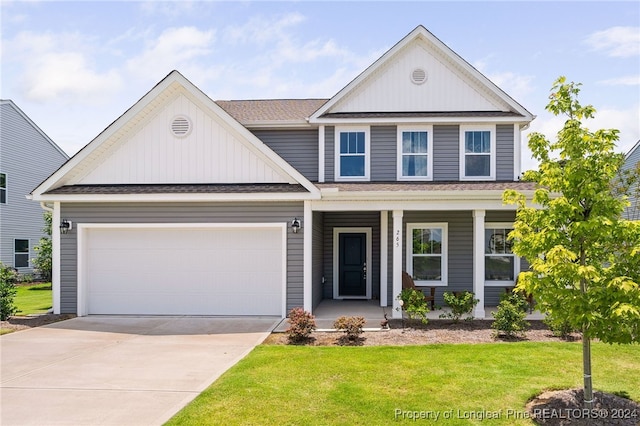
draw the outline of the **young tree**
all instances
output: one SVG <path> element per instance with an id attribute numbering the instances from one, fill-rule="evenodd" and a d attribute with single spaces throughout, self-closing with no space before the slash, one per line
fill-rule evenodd
<path id="1" fill-rule="evenodd" d="M 519 275 L 518 288 L 527 293 L 533 294 L 541 311 L 549 313 L 559 320 L 565 320 L 574 328 L 583 331 L 584 408 L 593 408 L 593 393 L 591 375 L 591 339 L 596 338 L 608 343 L 640 343 L 640 222 L 623 220 L 621 214 L 628 203 L 622 193 L 614 187 L 618 171 L 625 157 L 614 152 L 615 142 L 618 138 L 618 130 L 599 130 L 592 132 L 583 126 L 582 120 L 593 117 L 595 110 L 592 106 L 582 106 L 578 100 L 580 84 L 567 83 L 563 76 L 555 82 L 547 109 L 556 115 L 565 115 L 567 119 L 555 142 L 548 141 L 542 134 L 534 133 L 529 136 L 529 146 L 535 159 L 540 163 L 539 170 L 524 173 L 524 179 L 538 183 L 532 202 L 537 207 L 527 207 L 524 195 L 512 190 L 505 191 L 504 202 L 517 204 L 516 220 L 510 237 L 513 242 L 513 251 L 530 262 L 530 270 Z"/>
<path id="2" fill-rule="evenodd" d="M 42 231 L 48 236 L 41 238 L 38 245 L 34 248 L 37 253 L 37 257 L 33 261 L 34 266 L 41 277 L 45 280 L 50 281 L 52 276 L 52 243 L 51 239 L 52 227 L 52 213 L 46 210 L 43 215 L 45 226 Z"/>

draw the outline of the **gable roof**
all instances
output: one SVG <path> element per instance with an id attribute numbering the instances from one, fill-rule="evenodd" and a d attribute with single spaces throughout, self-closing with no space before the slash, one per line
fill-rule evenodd
<path id="1" fill-rule="evenodd" d="M 5 100 L 0 99 L 0 105 L 5 105 L 9 106 L 15 110 L 24 120 L 28 122 L 30 126 L 34 128 L 50 145 L 63 156 L 65 160 L 69 160 L 69 156 L 43 131 L 16 105 L 13 101 L 9 99 Z"/>
<path id="2" fill-rule="evenodd" d="M 518 121 L 529 122 L 535 118 L 532 114 L 431 33 L 424 27 L 420 25 L 389 50 L 316 111 L 310 118 L 310 123 L 321 123 L 330 119 L 337 118 L 336 113 L 343 113 L 342 118 L 363 118 L 350 114 L 373 113 L 409 113 L 409 111 L 384 111 L 358 110 L 349 109 L 344 111 L 338 108 L 350 98 L 362 93 L 375 83 L 375 78 L 388 66 L 396 61 L 398 56 L 413 46 L 419 46 L 423 50 L 422 54 L 433 58 L 460 81 L 460 85 L 468 88 L 468 92 L 473 94 L 478 99 L 486 99 L 485 106 L 476 112 L 489 112 L 488 106 L 493 106 L 490 110 L 496 112 L 512 113 L 510 120 L 518 119 Z M 455 112 L 464 112 L 468 115 L 476 111 L 463 110 Z M 413 111 L 411 112 L 436 112 L 432 110 Z M 454 112 L 445 110 L 439 109 L 439 112 Z M 428 87 L 429 81 L 423 87 Z"/>
<path id="3" fill-rule="evenodd" d="M 252 127 L 261 126 L 277 125 L 279 126 L 307 124 L 308 118 L 329 99 L 274 99 L 272 100 L 217 100 L 216 103 L 230 115 L 243 125 Z"/>
<path id="4" fill-rule="evenodd" d="M 238 165 L 228 156 L 238 155 L 238 151 L 247 158 L 246 162 L 260 166 L 267 176 L 277 177 L 272 183 L 287 183 L 293 185 L 302 185 L 309 194 L 319 196 L 318 189 L 299 172 L 269 148 L 199 89 L 177 71 L 172 71 L 137 102 L 81 150 L 56 172 L 35 189 L 31 194 L 34 199 L 42 201 L 54 201 L 60 199 L 60 193 L 53 190 L 64 186 L 90 184 L 116 185 L 125 183 L 142 184 L 148 183 L 177 184 L 222 183 L 228 184 L 241 183 L 252 183 L 245 180 L 233 181 L 234 173 L 229 173 L 226 180 L 214 181 L 208 180 L 204 182 L 183 180 L 168 181 L 137 181 L 109 180 L 104 178 L 105 173 L 100 174 L 100 169 L 114 157 L 127 160 L 129 153 L 118 150 L 142 131 L 144 126 L 166 111 L 171 102 L 184 104 L 198 110 L 193 113 L 203 115 L 217 126 L 223 134 L 225 144 L 233 145 L 237 148 L 228 150 L 226 159 L 229 165 L 225 164 L 225 158 L 219 159 L 229 171 Z M 190 170 L 186 179 L 195 175 Z M 79 194 L 70 190 L 66 195 Z M 150 152 L 156 153 L 158 150 L 153 147 Z M 108 170 L 112 170 L 117 166 L 112 164 Z M 138 156 L 144 158 L 144 152 Z"/>

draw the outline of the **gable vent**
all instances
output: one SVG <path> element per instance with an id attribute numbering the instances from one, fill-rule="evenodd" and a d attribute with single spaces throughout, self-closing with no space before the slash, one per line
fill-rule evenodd
<path id="1" fill-rule="evenodd" d="M 427 80 L 427 74 L 425 70 L 421 68 L 417 68 L 412 71 L 411 76 L 411 80 L 414 84 L 419 85 L 424 84 Z"/>
<path id="2" fill-rule="evenodd" d="M 187 117 L 183 116 L 176 116 L 171 123 L 171 131 L 174 136 L 179 137 L 186 137 L 190 133 L 191 129 L 191 122 Z"/>

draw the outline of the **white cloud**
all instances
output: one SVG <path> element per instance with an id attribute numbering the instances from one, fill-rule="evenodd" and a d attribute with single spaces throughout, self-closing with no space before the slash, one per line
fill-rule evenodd
<path id="1" fill-rule="evenodd" d="M 612 57 L 631 57 L 640 55 L 640 27 L 626 27 L 616 26 L 605 30 L 596 32 L 592 34 L 586 39 L 586 43 L 590 45 L 593 50 L 600 51 Z"/>
<path id="2" fill-rule="evenodd" d="M 534 90 L 532 84 L 534 77 L 529 75 L 521 75 L 511 72 L 503 72 L 501 73 L 491 73 L 487 75 L 490 80 L 504 91 L 510 96 L 515 99 L 523 99 Z"/>
<path id="3" fill-rule="evenodd" d="M 640 85 L 640 75 L 631 75 L 627 76 L 609 79 L 598 82 L 600 84 L 612 86 L 616 86 L 620 85 L 625 86 L 636 86 Z"/>
<path id="4" fill-rule="evenodd" d="M 306 19 L 301 13 L 290 13 L 274 19 L 270 19 L 259 16 L 251 18 L 245 24 L 238 26 L 230 26 L 224 29 L 224 35 L 225 41 L 232 43 L 249 43 L 263 45 L 270 42 L 280 41 L 289 37 L 284 31 L 305 21 Z"/>

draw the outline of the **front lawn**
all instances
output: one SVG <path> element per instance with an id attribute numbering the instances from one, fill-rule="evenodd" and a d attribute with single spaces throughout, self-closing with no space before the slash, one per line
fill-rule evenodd
<path id="1" fill-rule="evenodd" d="M 431 416 L 427 423 L 432 423 L 438 415 L 438 424 L 532 424 L 525 416 L 524 407 L 528 399 L 545 389 L 580 387 L 582 382 L 581 343 L 538 343 L 524 342 L 505 344 L 441 344 L 398 347 L 389 346 L 347 347 L 259 346 L 168 422 L 169 425 L 234 424 L 286 425 L 291 424 L 356 424 L 377 425 L 395 422 L 411 422 L 415 412 L 424 417 Z M 594 342 L 593 347 L 594 388 L 608 392 L 626 392 L 633 400 L 640 401 L 640 350 L 638 346 L 611 346 Z"/>
<path id="2" fill-rule="evenodd" d="M 52 287 L 51 283 L 41 283 L 37 284 L 17 286 L 17 293 L 14 299 L 15 306 L 17 307 L 18 311 L 16 315 L 27 315 L 32 314 L 45 313 L 52 308 Z"/>

